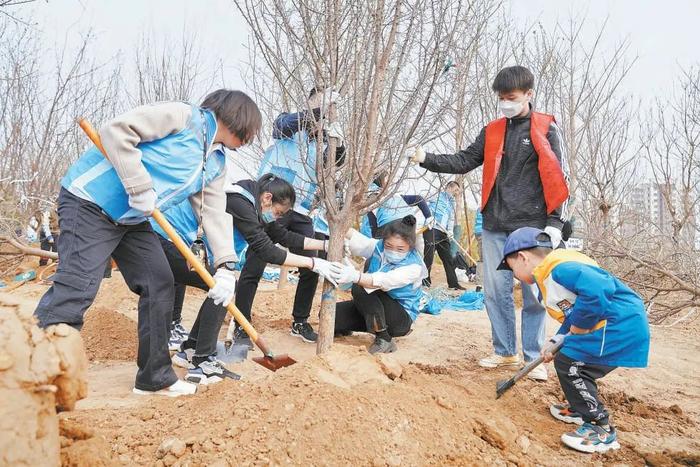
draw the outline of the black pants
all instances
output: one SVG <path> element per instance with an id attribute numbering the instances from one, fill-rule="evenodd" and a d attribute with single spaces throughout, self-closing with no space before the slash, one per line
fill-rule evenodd
<path id="1" fill-rule="evenodd" d="M 448 286 L 451 288 L 459 287 L 459 283 L 457 279 L 450 247 L 450 241 L 446 233 L 436 229 L 430 229 L 423 233 L 425 246 L 424 247 L 424 261 L 428 271 L 428 278 L 423 281 L 427 285 L 431 285 L 430 273 L 433 261 L 435 251 L 436 249 L 443 264 L 445 270 Z"/>
<path id="2" fill-rule="evenodd" d="M 386 329 L 390 337 L 398 337 L 406 335 L 411 330 L 412 322 L 410 316 L 402 306 L 385 292 L 378 289 L 368 294 L 363 287 L 354 284 L 352 288 L 352 300 L 337 303 L 336 308 L 335 331 L 353 331 L 374 333 Z"/>
<path id="3" fill-rule="evenodd" d="M 252 307 L 259 283 L 267 263 L 257 256 L 255 252 L 249 248 L 246 253 L 246 261 L 243 267 L 236 289 L 235 303 L 239 310 L 250 320 Z M 299 268 L 299 282 L 297 286 L 292 313 L 295 322 L 306 322 L 309 318 L 312 304 L 318 283 L 318 275 L 309 269 Z M 305 236 L 313 238 L 315 234 L 312 219 L 293 210 L 280 219 L 276 221 L 289 230 Z M 304 250 L 290 249 L 292 253 L 309 257 L 315 257 L 317 252 Z"/>
<path id="4" fill-rule="evenodd" d="M 56 235 L 52 238 L 54 238 L 54 242 L 49 242 L 48 238 L 42 238 L 40 242 L 40 246 L 41 250 L 52 252 L 57 252 L 57 244 L 59 236 L 60 235 Z M 40 258 L 39 262 L 39 266 L 43 266 L 48 264 L 48 258 Z"/>
<path id="5" fill-rule="evenodd" d="M 130 290 L 139 295 L 138 312 L 138 368 L 135 385 L 138 389 L 154 391 L 172 385 L 178 379 L 172 368 L 168 349 L 169 325 L 173 303 L 173 276 L 157 236 L 148 222 L 132 225 L 114 224 L 96 204 L 77 197 L 62 188 L 58 200 L 59 224 L 61 233 L 58 243 L 58 252 L 61 258 L 54 276 L 53 284 L 40 300 L 35 313 L 41 327 L 62 323 L 66 323 L 78 329 L 82 327 L 84 314 L 95 298 L 104 274 L 105 264 L 111 255 L 116 262 Z"/>
<path id="6" fill-rule="evenodd" d="M 194 357 L 205 357 L 215 354 L 218 335 L 226 315 L 226 310 L 223 306 L 215 305 L 212 299 L 207 298 L 202 304 L 184 347 L 195 349 Z M 176 291 L 179 287 L 181 295 L 174 298 L 181 298 L 180 302 L 174 304 L 179 306 L 180 316 L 184 299 L 184 291 L 187 285 L 206 291 L 210 289 L 196 272 L 190 270 L 185 259 L 171 242 L 159 236 L 160 242 L 170 265 L 176 286 Z"/>
<path id="7" fill-rule="evenodd" d="M 608 424 L 609 415 L 603 403 L 599 398 L 596 380 L 603 377 L 617 367 L 591 364 L 573 360 L 560 352 L 555 356 L 554 364 L 561 387 L 572 410 L 580 414 L 585 422 L 593 422 L 600 425 Z"/>
<path id="8" fill-rule="evenodd" d="M 172 323 L 179 323 L 182 318 L 182 310 L 186 293 L 186 285 L 176 282 L 174 285 L 175 289 L 174 298 L 174 303 L 172 317 Z"/>

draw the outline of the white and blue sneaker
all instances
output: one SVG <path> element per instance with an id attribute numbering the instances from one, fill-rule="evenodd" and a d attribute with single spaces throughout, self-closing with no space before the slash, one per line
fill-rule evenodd
<path id="1" fill-rule="evenodd" d="M 226 369 L 223 363 L 217 359 L 215 355 L 210 355 L 207 359 L 196 365 L 192 364 L 192 368 L 188 372 L 185 378 L 186 381 L 197 384 L 205 385 L 212 384 L 223 381 L 226 378 L 236 380 L 240 380 L 241 376 Z"/>
<path id="2" fill-rule="evenodd" d="M 195 351 L 194 349 L 186 349 L 184 350 L 180 350 L 173 355 L 172 359 L 172 363 L 176 366 L 187 369 L 195 368 L 191 361 Z"/>
<path id="3" fill-rule="evenodd" d="M 575 432 L 564 433 L 560 438 L 565 445 L 581 452 L 590 453 L 603 453 L 613 449 L 621 449 L 617 439 L 616 430 L 610 425 L 608 431 L 601 426 L 588 423 L 584 423 Z"/>
<path id="4" fill-rule="evenodd" d="M 187 338 L 182 336 L 173 328 L 170 332 L 170 336 L 168 342 L 168 347 L 169 351 L 177 351 L 181 345 Z"/>
<path id="5" fill-rule="evenodd" d="M 173 330 L 186 340 L 189 336 L 189 332 L 182 326 L 181 321 L 177 321 L 179 322 L 173 322 Z"/>

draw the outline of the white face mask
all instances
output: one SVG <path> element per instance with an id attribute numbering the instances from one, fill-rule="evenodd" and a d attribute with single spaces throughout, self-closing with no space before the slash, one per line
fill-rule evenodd
<path id="1" fill-rule="evenodd" d="M 527 101 L 521 102 L 514 101 L 501 100 L 498 104 L 499 109 L 506 118 L 512 118 L 516 116 L 521 113 L 523 109 L 523 105 L 527 105 Z"/>

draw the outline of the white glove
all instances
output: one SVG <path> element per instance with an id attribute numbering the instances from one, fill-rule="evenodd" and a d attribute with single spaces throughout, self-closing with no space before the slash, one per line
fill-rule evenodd
<path id="1" fill-rule="evenodd" d="M 50 234 L 47 238 L 48 242 L 50 243 L 54 243 L 54 237 L 51 235 Z"/>
<path id="2" fill-rule="evenodd" d="M 546 363 L 550 362 L 554 358 L 555 349 L 559 348 L 562 344 L 564 340 L 569 334 L 557 334 L 553 336 L 546 342 L 541 351 L 541 355 Z"/>
<path id="3" fill-rule="evenodd" d="M 555 227 L 551 226 L 547 226 L 543 231 L 549 235 L 554 249 L 558 247 L 562 240 L 562 234 L 561 230 Z"/>
<path id="4" fill-rule="evenodd" d="M 154 210 L 156 206 L 157 196 L 155 190 L 151 189 L 137 193 L 129 195 L 128 203 L 130 207 L 138 210 L 143 212 L 147 216 L 151 214 Z"/>
<path id="5" fill-rule="evenodd" d="M 338 142 L 337 143 L 338 146 L 342 146 L 344 142 L 344 135 L 343 130 L 341 125 L 339 121 L 335 121 L 331 123 L 326 127 L 326 133 L 329 138 L 337 138 Z"/>
<path id="6" fill-rule="evenodd" d="M 216 305 L 228 306 L 233 299 L 235 294 L 236 278 L 234 272 L 224 268 L 218 268 L 214 276 L 215 284 L 209 291 L 207 296 L 212 299 Z"/>
<path id="7" fill-rule="evenodd" d="M 347 258 L 352 256 L 352 253 L 350 245 L 350 241 L 349 239 L 345 239 L 344 242 L 344 257 Z"/>
<path id="8" fill-rule="evenodd" d="M 425 218 L 423 225 L 426 229 L 427 230 L 429 230 L 433 228 L 435 224 L 435 219 L 433 216 L 429 216 L 431 217 Z"/>
<path id="9" fill-rule="evenodd" d="M 313 266 L 312 271 L 318 274 L 322 277 L 330 282 L 335 286 L 337 286 L 337 283 L 334 279 L 331 273 L 331 263 L 323 259 L 319 258 L 313 258 Z"/>
<path id="10" fill-rule="evenodd" d="M 421 146 L 417 146 L 412 154 L 409 154 L 408 158 L 410 163 L 418 164 L 424 162 L 426 157 L 426 154 L 424 150 Z"/>
<path id="11" fill-rule="evenodd" d="M 355 283 L 359 281 L 361 275 L 360 271 L 356 270 L 353 266 L 337 262 L 333 262 L 331 265 L 331 273 L 334 280 L 338 283 L 344 284 L 351 283 Z"/>

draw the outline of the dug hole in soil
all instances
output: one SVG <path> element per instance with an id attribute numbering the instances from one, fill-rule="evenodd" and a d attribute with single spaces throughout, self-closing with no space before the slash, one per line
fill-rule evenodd
<path id="1" fill-rule="evenodd" d="M 364 333 L 337 339 L 330 354 L 315 356 L 315 347 L 289 335 L 294 287 L 277 290 L 272 284 L 262 285 L 253 308 L 253 324 L 263 332 L 275 352 L 288 353 L 300 362 L 273 374 L 248 360 L 228 367 L 243 376 L 242 381 L 226 381 L 201 390 L 193 397 L 173 399 L 135 396 L 130 393 L 136 368 L 133 359 L 136 350 L 135 297 L 129 292 L 118 273 L 104 282 L 96 303 L 86 317 L 83 335 L 91 364 L 88 372 L 89 394 L 73 411 L 60 414 L 63 465 L 460 465 L 697 465 L 700 460 L 698 357 L 700 327 L 696 322 L 681 330 L 654 328 L 649 370 L 617 370 L 603 380 L 600 388 L 618 428 L 622 449 L 605 455 L 584 455 L 562 446 L 559 435 L 574 428 L 551 418 L 547 406 L 560 401 L 562 396 L 551 366 L 548 382 L 521 381 L 500 400 L 495 400 L 496 382 L 513 374 L 508 370 L 482 370 L 475 362 L 490 351 L 490 325 L 484 312 L 445 312 L 438 316 L 421 315 L 409 336 L 397 339 L 398 352 L 378 359 L 365 351 L 372 338 Z M 189 288 L 183 316 L 187 325 L 193 321 L 204 295 Z M 13 292 L 36 302 L 47 286 L 28 284 Z M 551 322 L 550 335 L 557 328 Z"/>

